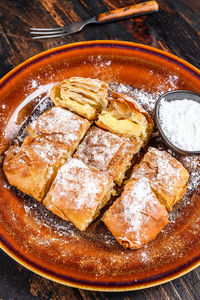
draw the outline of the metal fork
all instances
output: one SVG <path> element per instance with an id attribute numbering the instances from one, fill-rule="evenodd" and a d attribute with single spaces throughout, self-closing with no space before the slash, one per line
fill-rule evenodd
<path id="1" fill-rule="evenodd" d="M 54 28 L 30 28 L 30 32 L 33 36 L 33 39 L 37 39 L 52 38 L 66 36 L 80 31 L 87 25 L 93 23 L 103 23 L 114 20 L 126 18 L 132 16 L 137 16 L 147 14 L 158 11 L 158 3 L 155 1 L 148 1 L 146 2 L 145 2 L 130 6 L 122 8 L 116 10 L 108 11 L 97 16 L 96 16 L 84 21 L 70 24 L 66 26 Z"/>

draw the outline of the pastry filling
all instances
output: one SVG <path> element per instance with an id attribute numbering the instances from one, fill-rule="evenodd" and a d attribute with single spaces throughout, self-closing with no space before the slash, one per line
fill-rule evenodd
<path id="1" fill-rule="evenodd" d="M 153 121 L 146 111 L 135 102 L 135 100 L 127 96 L 111 91 L 111 98 L 109 98 L 109 105 L 107 108 L 103 109 L 101 113 L 98 117 L 96 124 L 101 127 L 109 130 L 120 135 L 131 138 L 136 138 L 138 141 L 143 142 L 144 147 L 148 141 L 148 140 L 153 129 Z"/>
<path id="2" fill-rule="evenodd" d="M 129 119 L 118 119 L 111 114 L 110 113 L 107 113 L 99 115 L 99 121 L 101 121 L 105 126 L 106 127 L 112 131 L 128 137 L 134 137 L 140 139 L 140 138 L 143 139 L 144 135 L 144 127 L 141 126 L 141 125 L 134 122 Z"/>
<path id="3" fill-rule="evenodd" d="M 74 111 L 81 115 L 82 115 L 89 119 L 92 119 L 96 117 L 96 109 L 90 105 L 88 104 L 82 104 L 73 99 L 65 99 L 63 96 L 64 102 L 65 100 L 69 109 Z"/>

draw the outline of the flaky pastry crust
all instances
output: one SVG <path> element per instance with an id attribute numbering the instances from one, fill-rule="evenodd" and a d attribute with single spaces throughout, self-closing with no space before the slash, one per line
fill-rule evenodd
<path id="1" fill-rule="evenodd" d="M 97 116 L 97 113 L 107 106 L 108 101 L 107 98 L 107 92 L 108 86 L 102 81 L 95 79 L 86 78 L 78 77 L 72 77 L 65 80 L 53 87 L 51 91 L 50 96 L 52 100 L 56 106 L 65 107 L 69 109 L 90 120 L 95 120 Z"/>
<path id="2" fill-rule="evenodd" d="M 103 110 L 99 115 L 96 123 L 97 125 L 114 133 L 131 138 L 135 138 L 139 141 L 142 141 L 144 147 L 146 145 L 153 130 L 154 125 L 153 121 L 147 112 L 135 102 L 135 100 L 123 94 L 120 94 L 115 92 L 111 92 L 112 96 L 109 100 L 109 106 Z"/>
<path id="3" fill-rule="evenodd" d="M 104 207 L 109 200 L 112 192 L 113 192 L 113 178 L 108 173 L 102 172 L 86 165 L 81 161 L 75 158 L 69 158 L 66 162 L 60 169 L 43 203 L 47 208 L 60 217 L 71 222 L 80 230 L 85 230 L 90 223 L 98 216 L 101 208 Z"/>
<path id="4" fill-rule="evenodd" d="M 187 186 L 187 182 L 189 177 L 189 173 L 178 160 L 173 157 L 165 151 L 161 151 L 155 148 L 150 147 L 139 164 L 134 168 L 131 178 L 134 179 L 142 177 L 145 177 L 149 179 L 152 188 L 158 197 L 160 201 L 167 208 L 170 212 L 177 201 L 181 199 L 186 190 Z"/>
<path id="5" fill-rule="evenodd" d="M 91 122 L 73 113 L 68 110 L 58 107 L 54 106 L 39 116 L 38 118 L 28 125 L 27 130 L 28 134 L 34 137 L 38 137 L 46 139 L 48 141 L 53 142 L 66 148 L 66 149 L 71 156 L 81 140 L 90 126 Z"/>
<path id="6" fill-rule="evenodd" d="M 68 156 L 66 150 L 62 145 L 58 145 L 39 138 L 34 138 L 30 136 L 27 136 L 24 141 L 21 147 L 16 145 L 9 148 L 5 154 L 5 157 L 3 167 L 4 171 L 9 183 L 25 193 L 33 197 L 41 202 L 45 196 L 53 180 L 56 175 L 58 169 L 65 161 Z"/>
<path id="7" fill-rule="evenodd" d="M 164 206 L 161 204 L 152 190 L 148 180 L 145 178 L 141 178 L 127 183 L 122 194 L 103 216 L 102 220 L 116 239 L 124 248 L 137 249 L 142 247 L 155 238 L 158 234 L 168 223 L 168 214 Z"/>
<path id="8" fill-rule="evenodd" d="M 119 185 L 121 185 L 125 176 L 126 171 L 131 164 L 131 161 L 135 153 L 136 153 L 140 150 L 141 144 L 136 139 L 132 139 L 118 136 L 110 132 L 94 126 L 89 129 L 89 130 L 73 156 L 81 160 L 88 165 L 102 171 L 108 171 L 113 177 L 115 182 Z"/>

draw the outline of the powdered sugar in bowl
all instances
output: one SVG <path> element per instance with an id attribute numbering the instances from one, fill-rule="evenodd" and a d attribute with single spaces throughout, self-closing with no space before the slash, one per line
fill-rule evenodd
<path id="1" fill-rule="evenodd" d="M 176 90 L 164 94 L 157 100 L 155 110 L 156 122 L 158 129 L 166 144 L 175 151 L 184 154 L 200 154 L 200 94 L 184 90 Z"/>

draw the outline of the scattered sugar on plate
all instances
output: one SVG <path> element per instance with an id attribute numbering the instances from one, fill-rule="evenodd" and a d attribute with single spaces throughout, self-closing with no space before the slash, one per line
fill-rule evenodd
<path id="1" fill-rule="evenodd" d="M 30 215 L 34 214 L 35 218 L 34 220 L 41 226 L 48 227 L 50 231 L 52 230 L 60 236 L 77 240 L 81 239 L 83 235 L 74 226 L 74 225 L 59 218 L 49 211 L 46 210 L 41 203 L 38 203 L 32 199 L 23 199 L 21 195 L 20 197 L 24 202 L 24 206 L 27 217 Z M 192 194 L 195 190 L 200 182 L 200 165 L 198 156 L 180 156 L 178 158 L 190 172 L 190 178 L 186 194 L 178 203 L 180 203 L 180 209 L 176 209 L 176 206 L 171 214 L 170 212 L 170 219 L 172 223 L 175 223 L 177 218 L 180 218 L 182 214 L 182 208 L 191 202 L 191 198 Z M 152 113 L 154 110 L 155 104 L 161 93 L 167 92 L 160 88 L 157 92 L 153 93 L 146 92 L 145 90 L 135 88 L 131 86 L 117 83 L 113 83 L 109 86 L 117 92 L 126 94 L 135 98 L 148 112 Z M 97 242 L 101 242 L 104 247 L 111 249 L 117 245 L 115 240 L 109 231 L 103 230 L 102 231 L 98 229 L 97 234 L 93 237 L 93 233 L 88 232 L 88 237 L 92 236 Z M 47 109 L 51 107 L 51 103 L 46 92 L 47 89 L 38 92 L 38 86 L 37 89 L 37 95 L 32 93 L 29 98 L 28 102 L 40 94 L 42 99 L 45 91 L 45 101 L 40 101 L 41 102 L 37 108 L 37 111 L 32 114 L 29 120 L 31 122 Z M 140 259 L 147 261 L 151 254 L 147 250 L 150 248 L 144 248 L 140 251 L 146 251 L 140 255 Z M 132 252 L 130 251 L 126 251 L 122 258 L 123 264 L 125 260 L 133 259 Z M 171 87 L 169 90 L 177 88 L 176 83 L 178 78 L 173 77 L 169 78 Z M 162 230 L 163 234 L 168 234 L 169 226 Z M 5 183 L 4 189 L 14 189 Z M 17 138 L 21 138 L 21 142 L 24 137 L 21 133 Z M 170 149 L 167 151 L 176 156 Z M 108 68 L 110 63 L 108 60 L 107 64 Z M 124 253 L 122 248 L 120 255 Z M 51 86 L 49 84 L 48 89 L 50 90 Z M 160 254 L 155 253 L 155 257 Z"/>
<path id="2" fill-rule="evenodd" d="M 38 84 L 36 80 L 32 80 L 31 84 L 32 86 L 32 88 L 35 88 L 39 85 Z"/>
<path id="3" fill-rule="evenodd" d="M 151 212 L 157 205 L 157 200 L 154 195 L 149 184 L 149 181 L 145 177 L 135 182 L 134 187 L 130 191 L 130 193 L 123 193 L 123 199 L 124 215 L 125 223 L 128 224 L 128 228 L 126 229 L 126 233 L 135 233 L 134 238 L 135 239 L 134 243 L 140 243 L 143 239 L 143 233 L 141 233 L 141 227 L 144 226 L 144 220 L 151 216 Z M 145 213 L 145 218 L 143 217 Z M 147 206 L 148 210 L 146 211 Z M 122 238 L 125 240 L 125 237 Z M 149 214 L 148 216 L 147 211 Z"/>
<path id="4" fill-rule="evenodd" d="M 142 89 L 134 88 L 128 85 L 125 85 L 121 83 L 119 84 L 114 82 L 112 83 L 111 83 L 109 87 L 114 91 L 118 93 L 126 94 L 127 95 L 134 98 L 137 102 L 143 106 L 149 113 L 152 113 L 154 111 L 155 105 L 155 104 L 157 100 L 161 94 L 162 93 L 158 91 L 154 93 L 150 93 Z"/>

